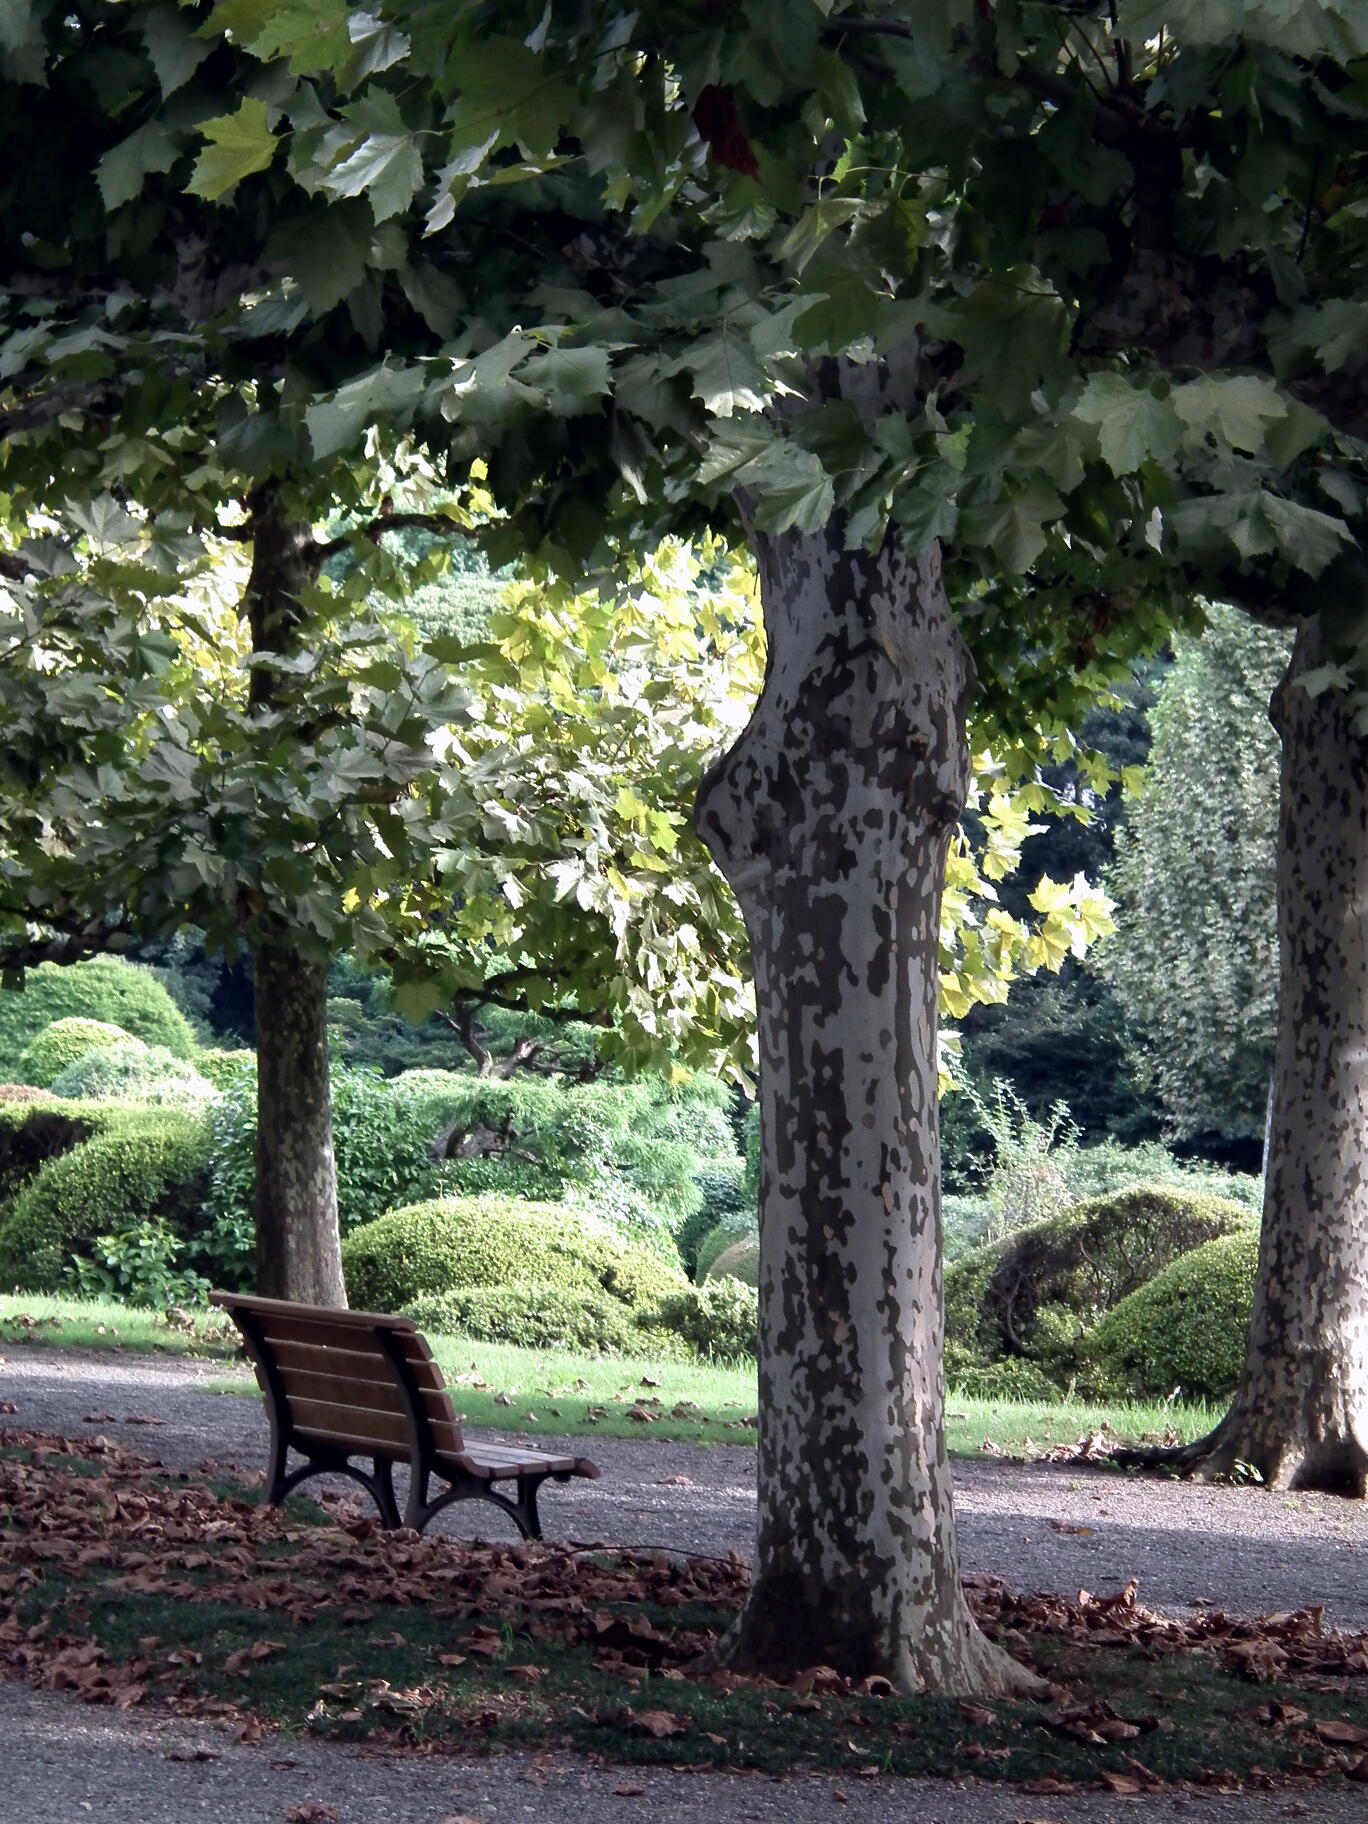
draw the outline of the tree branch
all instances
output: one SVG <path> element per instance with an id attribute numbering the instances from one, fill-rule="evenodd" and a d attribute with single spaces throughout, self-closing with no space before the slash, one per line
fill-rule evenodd
<path id="1" fill-rule="evenodd" d="M 346 551 L 362 537 L 376 544 L 385 533 L 410 529 L 426 530 L 441 536 L 469 536 L 469 531 L 445 515 L 419 512 L 387 513 L 319 545 L 318 554 L 321 561 Z"/>

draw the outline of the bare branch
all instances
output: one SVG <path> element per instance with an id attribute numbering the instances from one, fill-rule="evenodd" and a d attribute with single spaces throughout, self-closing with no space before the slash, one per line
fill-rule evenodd
<path id="1" fill-rule="evenodd" d="M 469 536 L 469 531 L 445 515 L 419 512 L 381 514 L 366 524 L 352 528 L 346 533 L 318 545 L 318 556 L 322 562 L 349 549 L 362 537 L 376 544 L 385 533 L 411 529 L 427 530 L 439 536 Z"/>

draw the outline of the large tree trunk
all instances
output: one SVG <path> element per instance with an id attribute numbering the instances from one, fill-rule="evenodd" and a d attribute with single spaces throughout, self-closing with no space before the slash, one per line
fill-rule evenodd
<path id="1" fill-rule="evenodd" d="M 1363 1498 L 1368 1480 L 1368 918 L 1368 740 L 1356 727 L 1346 697 L 1332 689 L 1313 697 L 1296 682 L 1299 674 L 1326 663 L 1330 653 L 1318 616 L 1303 624 L 1271 712 L 1283 742 L 1277 872 L 1280 996 L 1262 1231 L 1251 1327 L 1242 1377 L 1231 1410 L 1213 1433 L 1181 1454 L 1182 1467 L 1204 1476 L 1235 1473 L 1248 1464 L 1271 1486 L 1315 1489 Z"/>
<path id="2" fill-rule="evenodd" d="M 258 1110 L 254 1207 L 257 1249 L 257 1289 L 261 1295 L 345 1308 L 347 1302 L 341 1267 L 326 1030 L 326 965 L 306 960 L 284 945 L 267 941 L 253 947 L 258 1067 Z"/>
<path id="3" fill-rule="evenodd" d="M 261 1295 L 344 1308 L 347 1303 L 341 1267 L 326 1028 L 326 960 L 304 954 L 285 927 L 272 928 L 272 913 L 260 897 L 248 909 L 258 933 L 252 944 L 258 1071 L 258 1107 L 254 1206 L 257 1252 L 257 1290 Z M 318 548 L 308 525 L 290 517 L 280 483 L 271 480 L 256 487 L 249 501 L 254 556 L 246 596 L 254 657 L 259 661 L 297 651 L 306 616 L 305 595 L 318 576 Z M 249 680 L 249 706 L 269 724 L 288 710 L 280 668 L 258 661 Z"/>
<path id="4" fill-rule="evenodd" d="M 968 789 L 964 715 L 973 675 L 942 590 L 937 549 L 909 556 L 892 533 L 878 556 L 844 551 L 838 526 L 819 534 L 755 538 L 770 654 L 765 687 L 746 732 L 700 787 L 697 826 L 740 900 L 752 946 L 759 1016 L 761 1130 L 758 1535 L 754 1583 L 727 1653 L 736 1667 L 783 1677 L 818 1663 L 852 1675 L 884 1674 L 906 1692 L 988 1693 L 1037 1688 L 1031 1675 L 983 1638 L 963 1601 L 944 1441 L 936 1050 L 939 922 L 946 845 Z"/>

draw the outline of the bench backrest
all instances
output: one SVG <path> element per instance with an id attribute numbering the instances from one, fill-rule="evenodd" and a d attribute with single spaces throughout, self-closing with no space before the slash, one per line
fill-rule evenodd
<path id="1" fill-rule="evenodd" d="M 242 1332 L 264 1394 L 278 1406 L 291 1428 L 303 1436 L 340 1443 L 357 1453 L 404 1459 L 417 1443 L 447 1454 L 463 1451 L 463 1437 L 439 1368 L 413 1320 L 393 1315 L 339 1310 L 214 1291 L 210 1301 L 228 1311 Z M 413 1418 L 429 1427 L 429 1439 L 414 1439 Z"/>

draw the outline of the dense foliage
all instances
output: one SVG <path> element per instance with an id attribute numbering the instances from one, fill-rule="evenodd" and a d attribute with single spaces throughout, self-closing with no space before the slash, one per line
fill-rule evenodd
<path id="1" fill-rule="evenodd" d="M 947 1368 L 953 1378 L 972 1365 L 1023 1355 L 1065 1381 L 1074 1372 L 1078 1346 L 1097 1319 L 1181 1256 L 1215 1237 L 1249 1228 L 1253 1214 L 1243 1206 L 1175 1187 L 1136 1184 L 1091 1200 L 962 1255 L 945 1268 Z"/>
<path id="2" fill-rule="evenodd" d="M 195 1050 L 192 1032 L 173 1000 L 150 971 L 113 957 L 100 957 L 68 966 L 46 963 L 28 971 L 20 992 L 0 992 L 0 1069 L 15 1071 L 26 1047 L 54 1022 L 75 1017 L 116 1026 L 146 1043 L 163 1046 L 176 1057 L 188 1060 Z"/>
<path id="3" fill-rule="evenodd" d="M 190 1062 L 176 1057 L 165 1047 L 126 1038 L 120 1042 L 95 1046 L 66 1066 L 51 1085 L 54 1094 L 62 1097 L 95 1101 L 119 1100 L 151 1104 L 207 1103 L 217 1095 L 214 1087 Z"/>
<path id="4" fill-rule="evenodd" d="M 138 1113 L 124 1110 L 108 1128 L 45 1162 L 0 1211 L 0 1284 L 30 1291 L 56 1291 L 72 1283 L 73 1257 L 92 1260 L 105 1237 L 126 1237 L 136 1249 L 139 1232 L 149 1229 L 159 1245 L 162 1235 L 186 1243 L 200 1232 L 209 1172 L 209 1133 L 203 1117 L 168 1111 Z"/>

